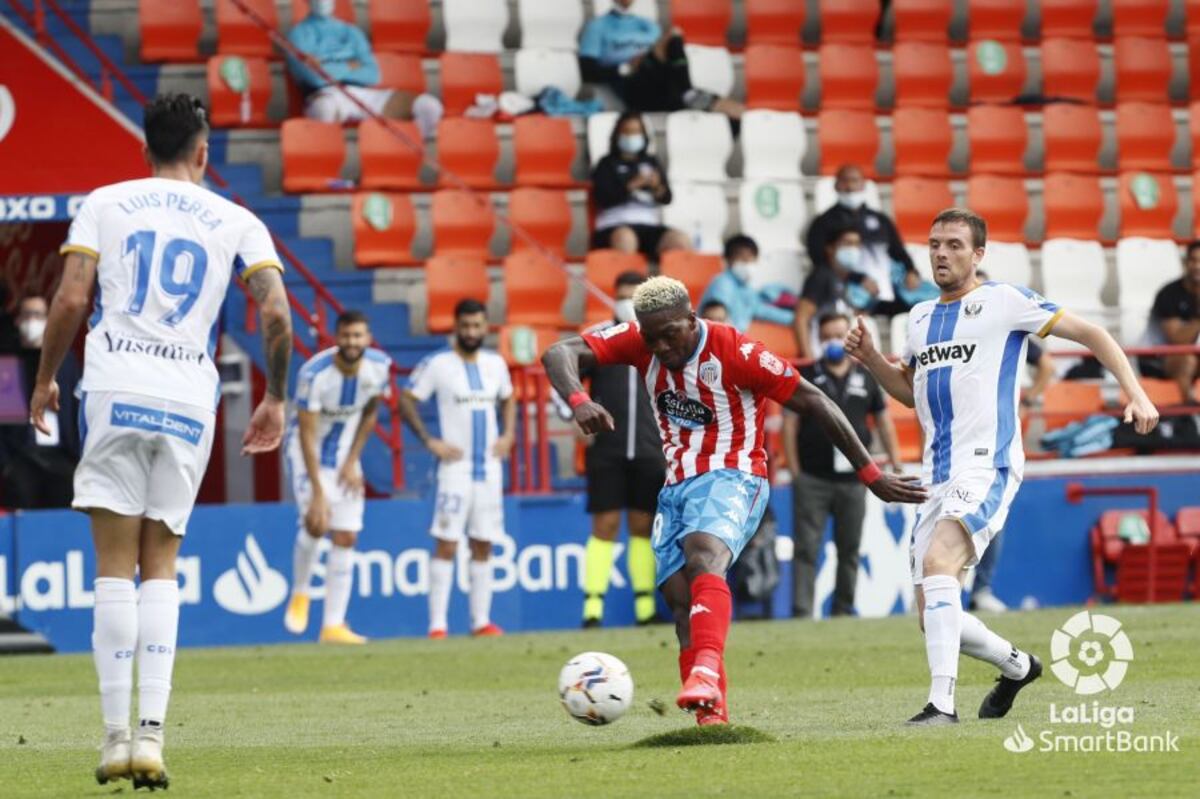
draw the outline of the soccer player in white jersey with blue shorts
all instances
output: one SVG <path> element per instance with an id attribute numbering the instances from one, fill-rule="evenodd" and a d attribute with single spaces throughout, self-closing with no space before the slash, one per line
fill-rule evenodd
<path id="1" fill-rule="evenodd" d="M 344 311 L 335 322 L 336 346 L 314 354 L 299 370 L 292 418 L 288 427 L 285 449 L 295 499 L 299 508 L 298 531 L 294 547 L 292 595 L 285 614 L 285 627 L 294 634 L 302 634 L 308 626 L 310 580 L 320 540 L 328 533 L 333 541 L 326 562 L 323 619 L 319 640 L 323 643 L 362 644 L 368 639 L 353 632 L 344 621 L 353 582 L 354 545 L 363 525 L 364 479 L 359 458 L 375 426 L 379 400 L 388 396 L 391 360 L 383 351 L 368 346 L 371 338 L 367 317 L 359 311 Z"/>
<path id="2" fill-rule="evenodd" d="M 879 353 L 861 320 L 847 338 L 846 350 L 866 366 L 888 393 L 917 412 L 925 438 L 922 481 L 931 489 L 929 499 L 918 508 L 910 552 L 918 609 L 932 680 L 927 706 L 907 723 L 914 725 L 937 725 L 958 722 L 954 698 L 960 652 L 997 666 L 1002 673 L 979 709 L 980 718 L 1004 717 L 1019 691 L 1042 674 L 1041 662 L 988 629 L 980 619 L 962 611 L 960 581 L 966 569 L 976 564 L 991 540 L 1001 529 L 1021 482 L 1024 460 L 1018 416 L 1020 370 L 1028 337 L 1053 334 L 1084 345 L 1115 376 L 1130 399 L 1123 416 L 1143 435 L 1155 427 L 1159 414 L 1139 384 L 1121 348 L 1105 330 L 1066 311 L 1027 288 L 977 279 L 976 271 L 986 247 L 986 221 L 967 209 L 951 208 L 934 218 L 929 239 L 931 266 L 941 297 L 912 307 L 900 364 L 892 365 Z"/>
<path id="3" fill-rule="evenodd" d="M 265 226 L 251 213 L 200 186 L 209 154 L 204 106 L 187 95 L 165 95 L 145 106 L 145 153 L 154 176 L 95 189 L 82 204 L 61 251 L 66 256 L 61 281 L 52 302 L 31 407 L 31 422 L 45 432 L 45 411 L 58 409 L 58 388 L 53 378 L 87 312 L 93 285 L 96 291 L 86 341 L 80 405 L 82 453 L 74 478 L 74 507 L 89 513 L 96 555 L 93 649 L 106 734 L 96 775 L 99 782 L 131 777 L 135 787 L 167 787 L 168 779 L 162 756 L 163 734 L 176 646 L 179 609 L 176 557 L 207 465 L 213 438 L 220 381 L 213 361 L 220 310 L 233 274 L 245 280 L 260 310 L 266 356 L 267 393 L 253 413 L 243 441 L 243 455 L 274 450 L 282 437 L 292 330 L 281 265 Z M 138 726 L 131 736 L 130 717 L 134 662 L 138 669 Z"/>
<path id="4" fill-rule="evenodd" d="M 491 550 L 504 537 L 502 461 L 512 449 L 516 409 L 507 363 L 497 352 L 481 348 L 489 326 L 484 305 L 475 299 L 463 299 L 456 305 L 453 347 L 431 354 L 418 363 L 398 401 L 402 417 L 439 461 L 434 516 L 430 532 L 436 543 L 429 571 L 429 638 L 442 639 L 448 635 L 447 616 L 453 577 L 454 561 L 460 541 L 465 537 L 469 547 L 469 605 L 471 634 L 482 637 L 502 635 L 503 630 L 489 619 L 492 596 Z M 423 424 L 416 405 L 433 397 L 437 399 L 440 438 L 433 437 Z M 502 427 L 497 421 L 496 406 L 502 406 Z"/>

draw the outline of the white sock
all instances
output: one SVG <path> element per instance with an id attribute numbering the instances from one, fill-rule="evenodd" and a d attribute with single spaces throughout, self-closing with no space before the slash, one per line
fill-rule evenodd
<path id="1" fill-rule="evenodd" d="M 981 620 L 969 613 L 962 613 L 961 652 L 971 657 L 998 666 L 1005 677 L 1013 679 L 1022 679 L 1027 675 L 1030 664 L 1028 654 L 1019 650 L 1009 642 L 989 629 Z"/>
<path id="2" fill-rule="evenodd" d="M 301 525 L 295 540 L 293 558 L 293 574 L 292 589 L 294 593 L 303 594 L 309 594 L 311 575 L 316 558 L 317 548 L 321 538 L 310 536 Z"/>
<path id="3" fill-rule="evenodd" d="M 129 728 L 133 677 L 133 658 L 138 636 L 138 613 L 136 592 L 132 581 L 118 578 L 101 577 L 94 580 L 94 624 L 92 640 L 94 659 L 98 677 L 103 719 L 106 729 L 113 731 Z"/>
<path id="4" fill-rule="evenodd" d="M 430 631 L 440 630 L 445 631 L 448 625 L 447 618 L 453 575 L 454 561 L 433 557 L 430 562 L 430 584 L 429 595 Z"/>
<path id="5" fill-rule="evenodd" d="M 482 628 L 490 623 L 490 609 L 492 598 L 492 569 L 490 560 L 480 561 L 472 559 L 469 563 L 470 586 L 469 595 L 469 607 L 471 619 L 471 627 L 473 631 Z"/>
<path id="6" fill-rule="evenodd" d="M 925 578 L 923 583 L 924 601 L 924 619 L 927 657 L 932 679 L 929 701 L 944 713 L 954 713 L 954 693 L 957 674 L 962 625 L 961 588 L 957 579 L 948 575 L 934 575 Z"/>
<path id="7" fill-rule="evenodd" d="M 161 725 L 165 718 L 169 698 L 177 638 L 179 610 L 179 593 L 177 580 L 154 579 L 141 582 L 138 609 L 138 678 L 139 700 L 138 714 L 142 722 Z"/>
<path id="8" fill-rule="evenodd" d="M 327 627 L 337 626 L 344 623 L 353 579 L 353 561 L 354 551 L 352 547 L 343 547 L 335 545 L 329 551 L 326 567 L 323 625 Z"/>

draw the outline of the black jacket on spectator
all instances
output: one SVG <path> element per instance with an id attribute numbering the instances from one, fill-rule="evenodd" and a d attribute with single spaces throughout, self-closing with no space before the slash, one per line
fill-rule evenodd
<path id="1" fill-rule="evenodd" d="M 38 443 L 35 430 L 30 423 L 0 425 L 0 476 L 3 480 L 3 501 L 5 506 L 19 508 L 56 508 L 69 507 L 73 494 L 73 472 L 82 450 L 78 422 L 79 403 L 74 393 L 82 374 L 74 353 L 68 352 L 56 376 L 60 392 L 57 416 L 59 433 L 57 446 L 46 446 Z M 41 350 L 20 348 L 15 353 L 21 365 L 23 393 L 27 404 L 31 398 Z"/>
<path id="2" fill-rule="evenodd" d="M 647 153 L 642 153 L 635 159 L 627 159 L 611 153 L 600 159 L 592 173 L 592 197 L 597 209 L 605 209 L 639 200 L 626 186 L 639 171 L 643 163 L 651 165 L 660 175 L 665 191 L 665 195 L 657 200 L 657 205 L 668 205 L 671 201 L 671 189 L 665 172 L 655 157 Z"/>
<path id="3" fill-rule="evenodd" d="M 904 265 L 906 271 L 913 272 L 915 268 L 895 225 L 889 217 L 864 205 L 855 211 L 838 203 L 815 218 L 808 229 L 805 241 L 809 256 L 815 268 L 829 265 L 825 249 L 829 237 L 836 231 L 846 228 L 853 228 L 859 232 L 864 248 L 873 248 L 882 245 L 891 259 Z"/>

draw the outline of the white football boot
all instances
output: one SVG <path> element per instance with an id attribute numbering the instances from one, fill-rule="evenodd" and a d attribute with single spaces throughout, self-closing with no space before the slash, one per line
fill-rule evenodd
<path id="1" fill-rule="evenodd" d="M 145 787 L 152 789 L 161 788 L 166 789 L 169 785 L 169 778 L 164 764 L 162 752 L 164 735 L 161 727 L 142 726 L 138 728 L 133 744 L 130 766 L 134 789 Z"/>
<path id="2" fill-rule="evenodd" d="M 99 784 L 103 785 L 111 781 L 122 779 L 128 779 L 131 775 L 131 734 L 128 728 L 107 731 L 101 747 L 100 761 L 95 771 L 95 775 Z"/>

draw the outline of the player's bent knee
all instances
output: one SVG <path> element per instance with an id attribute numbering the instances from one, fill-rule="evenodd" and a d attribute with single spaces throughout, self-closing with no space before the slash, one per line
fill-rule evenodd
<path id="1" fill-rule="evenodd" d="M 331 537 L 333 545 L 346 548 L 355 546 L 357 537 L 357 532 L 351 531 L 334 531 Z"/>

